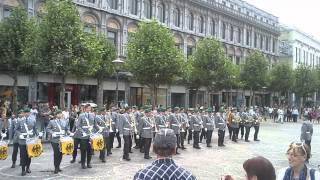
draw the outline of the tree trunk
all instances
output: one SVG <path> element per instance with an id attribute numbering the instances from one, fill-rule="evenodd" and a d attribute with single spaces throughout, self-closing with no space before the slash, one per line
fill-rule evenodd
<path id="1" fill-rule="evenodd" d="M 199 98 L 198 93 L 199 89 L 197 87 L 196 92 L 195 105 L 196 108 L 200 108 L 198 106 L 198 100 Z"/>
<path id="2" fill-rule="evenodd" d="M 249 107 L 253 106 L 252 105 L 252 97 L 253 91 L 251 87 L 250 90 L 250 94 L 249 103 Z"/>
<path id="3" fill-rule="evenodd" d="M 66 79 L 65 75 L 62 75 L 62 81 L 60 89 L 60 109 L 63 109 L 65 106 L 65 89 Z"/>
<path id="4" fill-rule="evenodd" d="M 12 109 L 12 111 L 15 115 L 17 112 L 17 103 L 18 105 L 17 100 L 17 88 L 18 76 L 17 72 L 14 72 L 12 77 L 13 79 L 12 95 L 12 100 L 13 104 Z"/>
<path id="5" fill-rule="evenodd" d="M 157 102 L 158 93 L 157 95 L 158 90 L 157 92 L 158 87 L 157 89 L 158 86 L 155 86 L 154 89 L 155 94 L 154 92 L 155 96 L 155 105 L 158 106 L 158 100 Z M 154 108 L 153 107 L 153 109 L 154 109 Z"/>
<path id="6" fill-rule="evenodd" d="M 232 89 L 231 87 L 230 94 L 230 106 L 233 107 L 233 94 Z"/>
<path id="7" fill-rule="evenodd" d="M 252 105 L 255 106 L 256 105 L 255 96 L 255 91 L 252 91 L 253 95 L 252 93 Z"/>
<path id="8" fill-rule="evenodd" d="M 278 92 L 278 105 L 281 106 L 282 105 L 281 102 L 281 94 L 282 93 Z"/>
<path id="9" fill-rule="evenodd" d="M 151 85 L 150 88 L 150 97 L 152 108 L 152 110 L 155 106 L 155 95 L 154 88 L 155 90 L 154 85 Z"/>
<path id="10" fill-rule="evenodd" d="M 102 78 L 98 78 L 97 91 L 97 97 L 96 95 L 97 103 L 98 107 L 101 108 L 103 107 L 103 82 Z"/>

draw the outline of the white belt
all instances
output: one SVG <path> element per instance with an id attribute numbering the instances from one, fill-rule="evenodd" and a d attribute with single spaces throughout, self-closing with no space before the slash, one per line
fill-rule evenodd
<path id="1" fill-rule="evenodd" d="M 159 125 L 159 127 L 165 127 L 165 125 Z"/>
<path id="2" fill-rule="evenodd" d="M 170 124 L 173 126 L 180 126 L 177 124 Z"/>
<path id="3" fill-rule="evenodd" d="M 205 123 L 208 125 L 213 125 L 210 123 Z"/>
<path id="4" fill-rule="evenodd" d="M 82 126 L 82 128 L 90 128 L 92 126 Z"/>
<path id="5" fill-rule="evenodd" d="M 122 128 L 126 130 L 132 130 L 129 128 Z"/>
<path id="6" fill-rule="evenodd" d="M 194 126 L 199 126 L 199 124 L 194 124 Z"/>
<path id="7" fill-rule="evenodd" d="M 146 128 L 142 128 L 145 129 L 151 129 L 151 127 L 144 127 Z"/>
<path id="8" fill-rule="evenodd" d="M 224 123 L 217 123 L 220 124 L 226 124 Z"/>
<path id="9" fill-rule="evenodd" d="M 309 134 L 311 133 L 309 132 L 305 132 Z"/>

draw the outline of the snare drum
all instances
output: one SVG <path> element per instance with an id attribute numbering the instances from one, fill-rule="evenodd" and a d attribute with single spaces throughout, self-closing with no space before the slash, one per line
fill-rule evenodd
<path id="1" fill-rule="evenodd" d="M 91 136 L 91 145 L 93 150 L 95 151 L 99 151 L 103 150 L 104 146 L 104 140 L 102 135 L 100 134 L 95 134 Z"/>
<path id="2" fill-rule="evenodd" d="M 4 141 L 0 141 L 0 160 L 6 160 L 8 156 L 8 144 Z"/>
<path id="3" fill-rule="evenodd" d="M 29 158 L 38 157 L 42 154 L 43 150 L 43 147 L 40 139 L 35 138 L 31 138 L 26 140 L 27 152 Z"/>
<path id="4" fill-rule="evenodd" d="M 67 136 L 68 137 L 61 137 L 60 140 L 60 150 L 63 155 L 71 155 L 73 153 L 74 149 L 74 141 L 71 137 Z"/>

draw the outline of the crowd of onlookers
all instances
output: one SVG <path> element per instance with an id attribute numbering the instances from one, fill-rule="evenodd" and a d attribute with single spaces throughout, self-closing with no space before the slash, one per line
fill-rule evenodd
<path id="1" fill-rule="evenodd" d="M 296 107 L 280 107 L 274 106 L 276 107 L 265 107 L 265 111 L 267 111 L 267 113 L 270 119 L 271 119 L 275 122 L 282 122 L 280 123 L 287 122 L 296 122 L 300 119 L 306 119 L 314 123 L 316 123 L 314 122 L 320 123 L 320 106 L 319 108 L 313 107 L 309 107 L 301 108 L 301 110 L 300 110 Z"/>

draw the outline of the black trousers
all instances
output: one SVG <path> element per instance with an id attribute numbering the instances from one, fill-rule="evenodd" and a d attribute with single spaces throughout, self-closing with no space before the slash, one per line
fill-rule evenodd
<path id="1" fill-rule="evenodd" d="M 193 147 L 199 147 L 199 135 L 200 131 L 194 131 L 193 134 L 193 139 L 194 139 L 193 143 Z"/>
<path id="2" fill-rule="evenodd" d="M 192 136 L 193 134 L 192 129 L 188 129 L 188 140 L 187 138 L 188 142 L 189 145 L 190 141 L 191 139 L 192 141 Z"/>
<path id="3" fill-rule="evenodd" d="M 116 136 L 118 142 L 118 146 L 122 147 L 121 146 L 121 138 L 119 132 L 118 133 L 117 131 Z"/>
<path id="4" fill-rule="evenodd" d="M 70 117 L 69 122 L 70 130 L 71 132 L 74 126 L 75 119 L 71 119 Z"/>
<path id="5" fill-rule="evenodd" d="M 60 167 L 60 166 L 62 159 L 62 154 L 60 150 L 59 143 L 55 143 L 51 142 L 52 148 L 53 148 L 54 156 L 54 165 L 55 169 L 59 169 Z"/>
<path id="6" fill-rule="evenodd" d="M 105 159 L 105 155 L 106 149 L 108 154 L 111 152 L 110 138 L 108 137 L 104 137 L 104 148 L 100 151 L 100 155 L 99 158 L 101 159 Z"/>
<path id="7" fill-rule="evenodd" d="M 206 131 L 203 127 L 201 130 L 200 139 L 201 144 L 202 142 L 203 137 L 204 139 L 208 138 L 206 136 Z"/>
<path id="8" fill-rule="evenodd" d="M 13 143 L 13 147 L 12 160 L 13 163 L 16 163 L 18 151 L 19 149 L 19 143 Z M 20 162 L 21 160 L 21 152 L 20 154 Z"/>
<path id="9" fill-rule="evenodd" d="M 138 134 L 134 133 L 134 141 L 137 147 L 140 147 L 140 137 L 138 140 L 137 135 Z"/>
<path id="10" fill-rule="evenodd" d="M 255 131 L 254 134 L 254 140 L 258 140 L 259 126 L 254 126 Z"/>
<path id="11" fill-rule="evenodd" d="M 129 156 L 129 152 L 131 152 L 132 140 L 131 136 L 129 135 L 125 135 L 123 136 L 124 142 L 123 154 L 124 158 L 128 158 Z"/>
<path id="12" fill-rule="evenodd" d="M 87 161 L 87 165 L 91 163 L 91 159 L 93 151 L 91 147 L 90 140 L 91 139 L 81 139 L 80 142 L 81 158 L 81 164 L 84 165 Z"/>
<path id="13" fill-rule="evenodd" d="M 181 140 L 180 134 L 176 134 L 177 144 L 177 148 L 180 148 L 180 138 Z"/>
<path id="14" fill-rule="evenodd" d="M 237 138 L 237 133 L 238 135 L 239 128 L 233 128 L 232 126 L 232 141 L 236 142 Z"/>
<path id="15" fill-rule="evenodd" d="M 150 150 L 152 138 L 143 138 L 144 140 L 144 157 L 149 157 Z"/>
<path id="16" fill-rule="evenodd" d="M 227 124 L 229 135 L 229 139 L 233 138 L 232 137 L 232 134 L 233 130 L 231 126 L 228 124 Z"/>
<path id="17" fill-rule="evenodd" d="M 76 159 L 77 155 L 77 151 L 80 144 L 81 139 L 77 138 L 74 138 L 74 149 L 72 157 L 73 155 L 73 159 Z"/>
<path id="18" fill-rule="evenodd" d="M 222 146 L 224 143 L 225 131 L 223 130 L 218 130 L 218 146 Z"/>
<path id="19" fill-rule="evenodd" d="M 110 132 L 109 135 L 110 140 L 111 148 L 113 148 L 114 139 L 116 134 L 115 132 Z"/>
<path id="20" fill-rule="evenodd" d="M 27 153 L 27 149 L 26 145 L 19 145 L 20 153 L 21 161 L 20 159 L 22 170 L 23 171 L 25 171 L 25 168 L 29 169 L 30 167 L 31 162 L 31 158 L 29 158 Z"/>
<path id="21" fill-rule="evenodd" d="M 207 130 L 206 135 L 206 144 L 209 145 L 211 144 L 211 142 L 213 130 Z"/>
<path id="22" fill-rule="evenodd" d="M 244 125 L 239 125 L 239 126 L 241 133 L 241 139 L 242 139 L 244 135 L 244 131 L 245 127 Z"/>
<path id="23" fill-rule="evenodd" d="M 245 126 L 245 140 L 248 140 L 250 133 L 250 128 L 252 127 L 248 126 Z"/>
<path id="24" fill-rule="evenodd" d="M 184 141 L 186 137 L 186 132 L 180 132 L 180 141 L 181 147 L 184 147 Z"/>
<path id="25" fill-rule="evenodd" d="M 311 140 L 305 140 L 305 145 L 306 143 L 309 147 L 311 152 Z"/>

